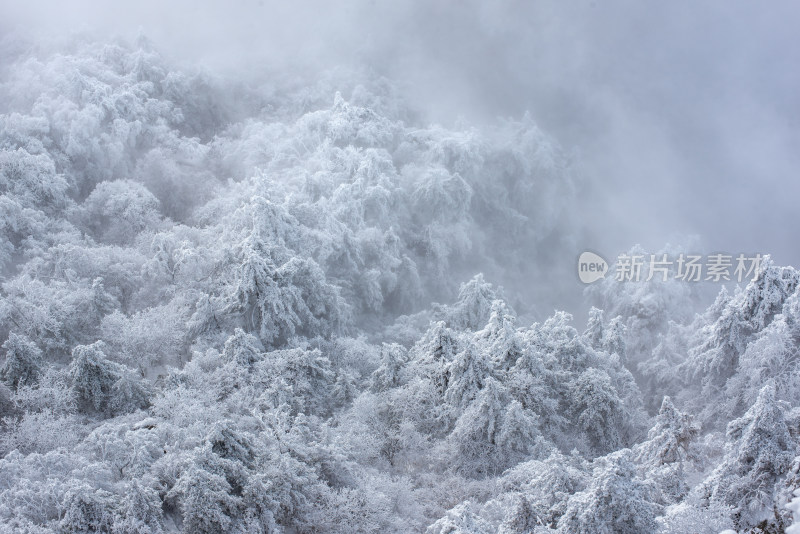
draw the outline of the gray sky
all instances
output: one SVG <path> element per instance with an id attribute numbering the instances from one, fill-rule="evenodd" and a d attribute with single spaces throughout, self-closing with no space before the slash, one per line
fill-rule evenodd
<path id="1" fill-rule="evenodd" d="M 451 2 L 437 1 L 386 2 L 355 0 L 337 3 L 304 0 L 288 3 L 249 0 L 199 3 L 182 0 L 166 4 L 152 0 L 133 3 L 72 2 L 68 8 L 52 1 L 3 2 L 0 29 L 15 29 L 25 35 L 67 35 L 72 29 L 131 37 L 140 30 L 171 56 L 209 65 L 212 70 L 251 73 L 289 66 L 313 71 L 341 64 L 365 64 L 406 84 L 409 98 L 433 119 L 447 123 L 462 115 L 476 123 L 499 116 L 517 116 L 527 110 L 568 149 L 576 150 L 587 185 L 581 210 L 590 234 L 584 245 L 611 256 L 637 242 L 652 249 L 697 233 L 708 252 L 772 252 L 778 262 L 800 265 L 800 248 L 795 245 L 795 231 L 800 225 L 798 165 L 800 158 L 800 31 L 800 4 L 793 2 L 697 1 L 669 2 L 612 0 L 608 1 Z"/>

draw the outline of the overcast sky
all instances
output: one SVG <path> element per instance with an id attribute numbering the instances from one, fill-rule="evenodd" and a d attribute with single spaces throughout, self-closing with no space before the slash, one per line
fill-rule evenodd
<path id="1" fill-rule="evenodd" d="M 405 84 L 408 97 L 433 120 L 449 123 L 459 116 L 478 122 L 530 111 L 543 128 L 578 155 L 587 185 L 582 211 L 590 234 L 584 245 L 611 256 L 637 242 L 652 248 L 700 234 L 706 252 L 772 252 L 778 262 L 800 265 L 795 229 L 800 225 L 798 165 L 799 161 L 800 69 L 800 4 L 794 2 L 694 1 L 677 2 L 631 1 L 406 2 L 349 1 L 343 2 L 303 1 L 282 3 L 250 0 L 227 2 L 129 2 L 71 2 L 69 8 L 55 2 L 3 0 L 0 29 L 30 36 L 64 36 L 75 30 L 132 37 L 141 31 L 168 55 L 236 75 L 290 67 L 312 73 L 338 65 L 366 65 Z"/>

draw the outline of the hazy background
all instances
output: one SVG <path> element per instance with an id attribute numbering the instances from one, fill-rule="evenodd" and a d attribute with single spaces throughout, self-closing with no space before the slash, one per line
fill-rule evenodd
<path id="1" fill-rule="evenodd" d="M 609 260 L 636 242 L 651 249 L 698 234 L 705 252 L 771 252 L 778 263 L 800 265 L 800 248 L 795 245 L 800 187 L 796 174 L 800 157 L 800 31 L 800 4 L 793 2 L 698 1 L 684 2 L 626 1 L 445 2 L 301 1 L 283 4 L 251 0 L 227 2 L 140 2 L 132 3 L 71 2 L 69 8 L 53 1 L 3 2 L 0 14 L 0 30 L 34 38 L 66 36 L 75 31 L 132 38 L 141 32 L 168 56 L 232 75 L 257 77 L 290 67 L 308 76 L 337 65 L 365 66 L 405 84 L 405 95 L 432 120 L 450 124 L 460 116 L 478 123 L 500 116 L 518 116 L 528 109 L 543 128 L 578 156 L 585 183 L 580 210 L 587 232 L 580 245 L 603 253 Z M 564 261 L 571 265 L 581 249 Z M 581 289 L 573 272 L 576 293 Z"/>

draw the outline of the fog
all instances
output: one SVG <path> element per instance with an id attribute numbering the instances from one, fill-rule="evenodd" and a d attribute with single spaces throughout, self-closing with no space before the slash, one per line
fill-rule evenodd
<path id="1" fill-rule="evenodd" d="M 796 170 L 800 159 L 798 4 L 707 1 L 676 3 L 642 1 L 382 2 L 364 0 L 277 2 L 0 2 L 0 453 L 0 532 L 538 533 L 611 532 L 622 534 L 793 532 L 800 528 L 800 283 Z M 696 255 L 691 276 L 679 253 Z M 670 255 L 656 266 L 656 252 Z"/>
<path id="2" fill-rule="evenodd" d="M 612 257 L 638 242 L 650 250 L 698 236 L 704 252 L 771 252 L 778 263 L 800 263 L 800 253 L 793 239 L 800 215 L 796 207 L 800 183 L 795 177 L 800 152 L 798 131 L 800 36 L 796 33 L 797 3 L 705 2 L 678 4 L 627 1 L 599 2 L 422 2 L 385 3 L 353 0 L 335 4 L 319 1 L 284 3 L 258 1 L 221 2 L 127 3 L 76 2 L 67 8 L 57 2 L 4 2 L 2 28 L 35 42 L 60 41 L 77 32 L 105 38 L 146 36 L 165 55 L 220 75 L 261 82 L 276 72 L 291 72 L 308 81 L 335 67 L 362 68 L 399 82 L 405 98 L 429 120 L 450 124 L 461 118 L 479 124 L 499 117 L 518 117 L 527 111 L 574 156 L 581 174 L 580 203 L 573 208 L 584 230 L 577 235 L 578 248 L 561 259 L 565 269 L 585 247 Z M 581 290 L 572 272 L 563 277 L 574 294 Z"/>

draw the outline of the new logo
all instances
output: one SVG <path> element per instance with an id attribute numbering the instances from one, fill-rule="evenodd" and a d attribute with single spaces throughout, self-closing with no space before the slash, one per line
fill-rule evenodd
<path id="1" fill-rule="evenodd" d="M 586 251 L 581 253 L 578 259 L 578 275 L 581 281 L 586 284 L 592 283 L 604 277 L 609 267 L 607 262 L 600 256 L 592 252 Z"/>

